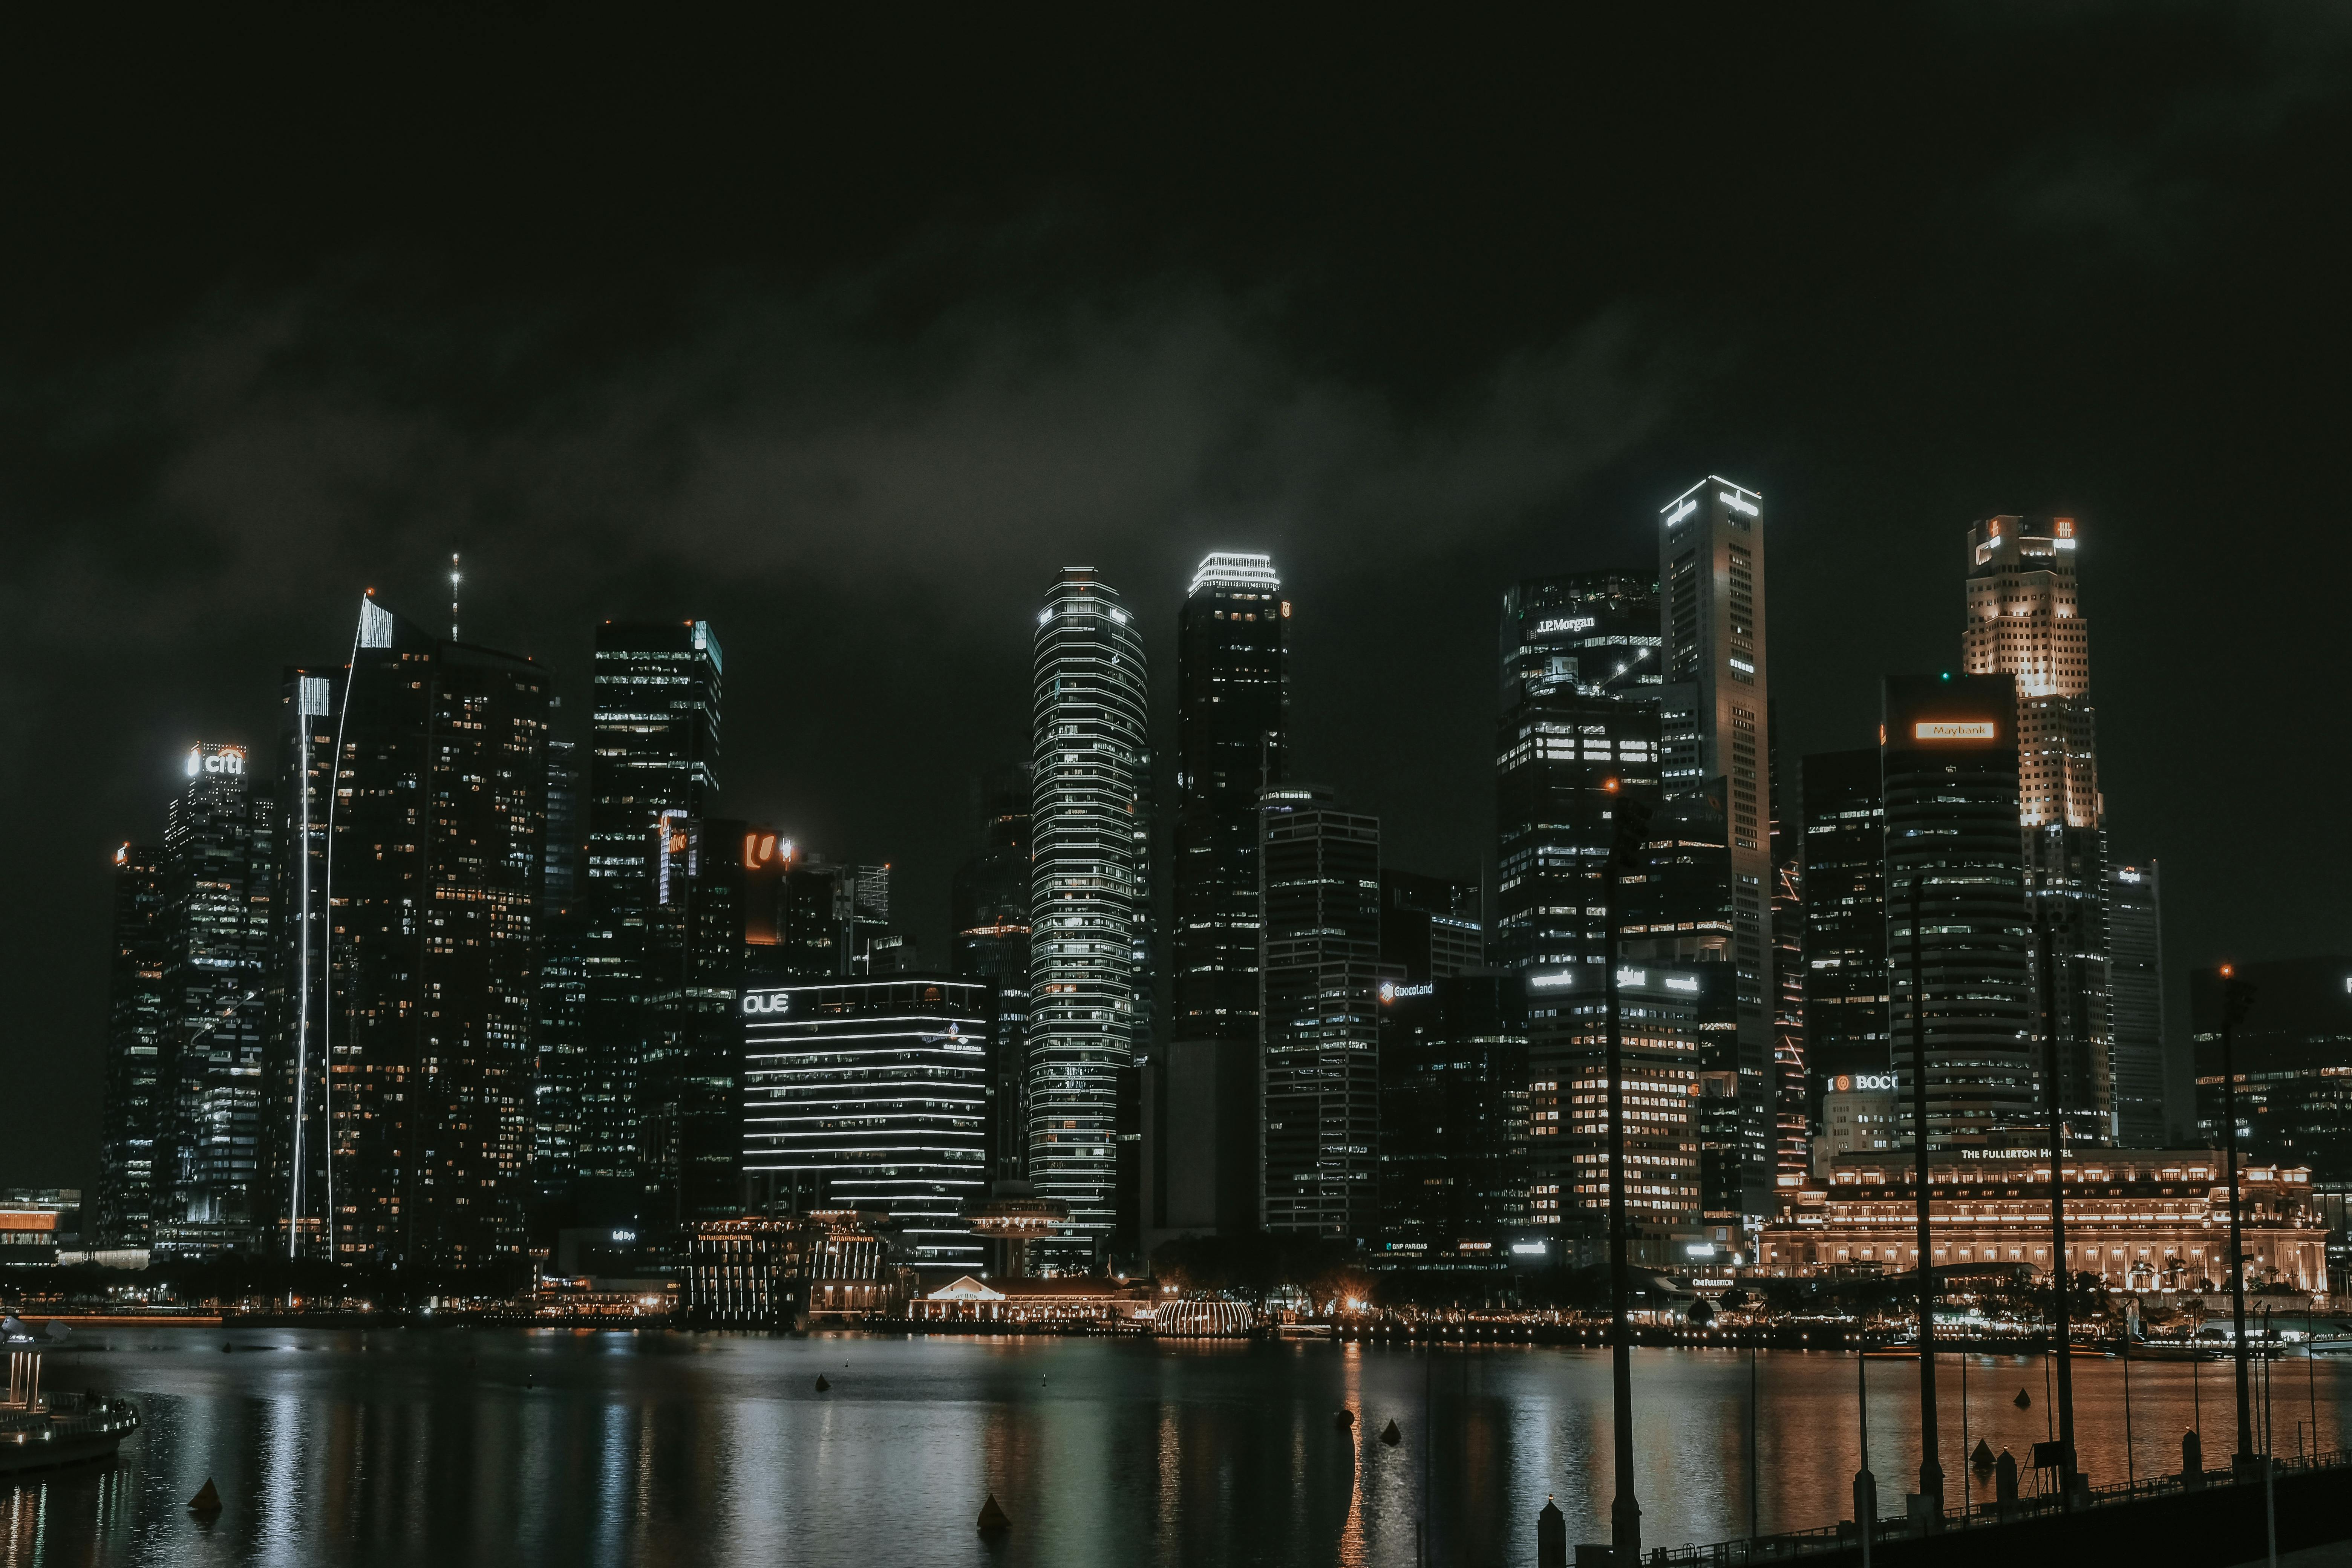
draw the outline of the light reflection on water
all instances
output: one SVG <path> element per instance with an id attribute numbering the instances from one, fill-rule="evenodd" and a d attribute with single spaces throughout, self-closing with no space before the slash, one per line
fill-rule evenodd
<path id="1" fill-rule="evenodd" d="M 1575 1541 L 1606 1539 L 1612 1444 L 1606 1352 L 1526 1347 L 1454 1351 L 1118 1341 L 560 1333 L 554 1332 L 113 1331 L 50 1359 L 50 1384 L 131 1394 L 146 1421 L 120 1464 L 0 1489 L 0 1563 L 540 1565 L 1157 1563 L 1410 1564 L 1423 1528 L 1435 1565 L 1532 1563 L 1536 1511 L 1556 1495 Z M 1636 1351 L 1637 1482 L 1649 1543 L 1727 1539 L 1745 1532 L 1749 1514 L 1750 1363 L 1745 1352 Z M 1766 1531 L 1825 1525 L 1847 1510 L 1856 1458 L 1856 1361 L 1843 1353 L 1768 1352 L 1756 1358 L 1758 1510 Z M 2133 1450 L 2141 1475 L 2178 1468 L 2179 1435 L 2201 1403 L 2208 1462 L 2221 1466 L 2235 1442 L 2230 1367 L 2144 1363 L 2131 1367 Z M 1969 1357 L 1966 1436 L 2026 1458 L 2051 1419 L 2039 1359 Z M 1916 1482 L 1916 1362 L 1869 1363 L 1871 1460 L 1889 1514 Z M 2289 1360 L 2273 1368 L 2273 1425 L 2279 1448 L 2340 1447 L 2337 1364 Z M 2079 1445 L 2095 1482 L 2125 1479 L 2123 1367 L 2116 1360 L 2074 1363 Z M 1945 1469 L 1954 1492 L 1965 1478 L 1959 1357 L 1945 1356 L 1938 1375 Z M 211 1477 L 226 1505 L 213 1523 L 193 1521 L 184 1504 Z M 992 1545 L 972 1526 L 992 1490 L 1014 1525 Z M 1393 1417 L 1404 1440 L 1378 1440 Z"/>

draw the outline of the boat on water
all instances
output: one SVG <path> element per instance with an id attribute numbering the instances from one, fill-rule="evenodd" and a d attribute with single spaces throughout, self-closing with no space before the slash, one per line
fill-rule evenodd
<path id="1" fill-rule="evenodd" d="M 41 1387 L 43 1342 L 13 1318 L 0 1322 L 0 1349 L 6 1352 L 8 1371 L 7 1398 L 0 1405 L 0 1478 L 113 1457 L 125 1438 L 139 1428 L 137 1410 L 126 1400 L 73 1393 L 47 1392 Z M 50 1345 L 63 1339 L 53 1325 Z"/>
<path id="2" fill-rule="evenodd" d="M 2201 1362 L 2214 1359 L 2215 1352 L 2210 1348 L 2185 1341 L 2148 1341 L 2133 1343 L 2129 1352 L 2130 1358 L 2137 1361 L 2158 1362 Z"/>

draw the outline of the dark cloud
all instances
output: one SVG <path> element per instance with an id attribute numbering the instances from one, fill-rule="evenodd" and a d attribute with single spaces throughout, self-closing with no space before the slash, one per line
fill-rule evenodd
<path id="1" fill-rule="evenodd" d="M 2344 218 L 2324 202 L 2352 142 L 2339 15 L 2093 9 L 1716 22 L 1707 35 L 1328 37 L 1312 55 L 1181 31 L 1141 47 L 1106 38 L 1084 71 L 1025 35 L 872 55 L 814 35 L 787 50 L 624 48 L 593 24 L 488 22 L 357 10 L 196 47 L 207 72 L 172 71 L 168 37 L 94 68 L 72 53 L 15 109 L 27 126 L 69 104 L 80 141 L 20 137 L 0 164 L 16 241 L 0 263 L 0 808 L 16 823 L 0 944 L 29 1092 L 0 1111 L 0 1181 L 89 1176 L 110 848 L 158 830 L 170 759 L 194 737 L 265 738 L 280 663 L 338 656 L 363 585 L 430 621 L 449 550 L 467 554 L 467 632 L 545 659 L 580 723 L 590 629 L 604 616 L 709 616 L 730 655 L 726 802 L 839 853 L 897 862 L 908 923 L 937 938 L 971 771 L 1023 751 L 1030 600 L 1058 564 L 1090 560 L 1128 590 L 1163 661 L 1184 574 L 1208 547 L 1275 549 L 1297 606 L 1301 760 L 1383 816 L 1399 859 L 1466 873 L 1485 855 L 1493 604 L 1513 575 L 1648 557 L 1653 508 L 1697 472 L 1733 472 L 1772 503 L 1771 630 L 1785 743 L 1803 751 L 1866 739 L 1880 670 L 1948 663 L 1957 647 L 1959 529 L 1996 509 L 2083 514 L 2106 777 L 2120 852 L 2167 857 L 2176 959 L 2340 945 L 2346 846 L 2274 844 L 2246 799 L 2316 798 L 2347 762 L 2340 731 L 2315 732 L 2285 672 L 2332 667 L 2330 589 L 2347 566 L 2332 472 L 2342 417 Z"/>

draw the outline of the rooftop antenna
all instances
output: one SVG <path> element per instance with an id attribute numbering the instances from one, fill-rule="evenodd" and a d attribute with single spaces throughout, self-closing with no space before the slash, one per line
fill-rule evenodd
<path id="1" fill-rule="evenodd" d="M 452 627 L 450 640 L 454 643 L 459 640 L 458 616 L 459 556 L 457 552 L 452 552 L 449 579 L 452 597 L 451 602 Z"/>

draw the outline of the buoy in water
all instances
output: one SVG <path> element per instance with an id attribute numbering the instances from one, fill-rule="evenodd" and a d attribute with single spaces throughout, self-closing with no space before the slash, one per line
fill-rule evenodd
<path id="1" fill-rule="evenodd" d="M 831 1385 L 829 1382 L 822 1373 L 815 1380 L 815 1390 L 821 1393 L 829 1391 Z"/>
<path id="2" fill-rule="evenodd" d="M 221 1511 L 223 1506 L 214 1480 L 209 1478 L 187 1505 L 189 1511 L 201 1515 L 215 1514 Z"/>
<path id="3" fill-rule="evenodd" d="M 226 1342 L 222 1345 L 221 1349 L 224 1353 L 228 1353 L 232 1352 L 234 1348 L 232 1343 Z"/>
<path id="4" fill-rule="evenodd" d="M 987 1496 L 977 1520 L 977 1529 L 982 1535 L 1001 1534 L 1010 1530 L 1010 1520 L 992 1492 Z"/>
<path id="5" fill-rule="evenodd" d="M 1995 1468 L 1997 1461 L 1987 1442 L 1980 1438 L 1970 1457 L 1971 1468 L 1979 1472 L 1990 1472 Z"/>
<path id="6" fill-rule="evenodd" d="M 1402 1443 L 1402 1432 L 1395 1419 L 1391 1418 L 1380 1435 L 1380 1439 L 1384 1445 L 1393 1447 Z"/>
<path id="7" fill-rule="evenodd" d="M 1351 1410 L 1342 1409 L 1335 1415 L 1334 1425 L 1337 1429 L 1346 1431 L 1352 1427 L 1356 1419 Z"/>
<path id="8" fill-rule="evenodd" d="M 2013 1402 L 2014 1406 L 2021 1410 L 2030 1409 L 2032 1405 L 2030 1394 L 2025 1389 L 2021 1388 Z"/>

